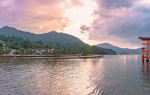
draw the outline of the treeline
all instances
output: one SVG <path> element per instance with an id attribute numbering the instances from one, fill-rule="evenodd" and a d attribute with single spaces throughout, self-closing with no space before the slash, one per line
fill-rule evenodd
<path id="1" fill-rule="evenodd" d="M 114 52 L 114 51 L 110 49 L 106 49 L 95 46 L 83 45 L 76 47 L 66 47 L 68 46 L 64 47 L 61 46 L 57 43 L 52 43 L 46 44 L 41 41 L 32 41 L 20 38 L 21 37 L 10 36 L 12 37 L 6 37 L 3 35 L 1 35 L 0 38 L 1 42 L 0 43 L 0 54 L 9 53 L 13 50 L 12 49 L 16 50 L 16 53 L 24 55 L 30 54 L 34 54 L 36 53 L 35 49 L 45 50 L 44 54 L 53 54 L 57 55 L 66 54 L 79 54 L 83 55 L 94 54 L 116 54 L 116 52 Z M 50 50 L 51 50 L 51 52 L 47 52 Z"/>

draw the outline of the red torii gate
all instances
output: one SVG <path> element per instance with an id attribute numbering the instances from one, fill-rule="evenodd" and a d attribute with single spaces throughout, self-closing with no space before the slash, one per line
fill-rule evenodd
<path id="1" fill-rule="evenodd" d="M 142 61 L 144 62 L 145 57 L 147 62 L 148 60 L 149 62 L 150 56 L 150 37 L 140 37 L 138 38 L 142 40 L 142 43 L 144 47 L 142 47 Z"/>

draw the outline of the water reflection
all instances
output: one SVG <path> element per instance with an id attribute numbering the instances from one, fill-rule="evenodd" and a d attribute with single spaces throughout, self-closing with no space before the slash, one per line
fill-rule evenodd
<path id="1" fill-rule="evenodd" d="M 123 55 L 121 56 L 118 55 L 114 56 L 105 56 L 104 58 L 88 59 L 59 59 L 37 58 L 0 58 L 0 95 L 150 95 L 150 63 L 145 63 L 141 64 L 140 56 L 134 55 Z"/>
<path id="2" fill-rule="evenodd" d="M 27 95 L 86 95 L 89 93 L 90 89 L 87 90 L 87 88 L 90 84 L 90 77 L 88 77 L 92 74 L 91 70 L 92 71 L 94 64 L 91 64 L 93 60 L 85 59 L 68 60 L 60 59 L 45 59 L 47 58 L 40 59 L 28 58 L 30 59 L 18 58 L 14 58 L 9 60 L 7 59 L 1 59 L 0 74 L 4 78 L 0 78 L 0 95 Z M 96 63 L 98 61 L 93 61 Z"/>

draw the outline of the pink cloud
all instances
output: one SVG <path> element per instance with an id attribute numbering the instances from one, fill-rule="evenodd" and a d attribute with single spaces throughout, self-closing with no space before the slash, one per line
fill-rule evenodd
<path id="1" fill-rule="evenodd" d="M 5 24 L 10 26 L 14 26 L 20 28 L 22 28 L 26 30 L 36 32 L 34 33 L 39 33 L 46 32 L 54 30 L 61 29 L 66 25 L 68 21 L 67 19 L 62 17 L 64 9 L 59 5 L 61 5 L 63 1 L 57 0 L 12 0 L 12 2 L 10 3 L 4 2 L 4 0 L 3 1 L 0 6 L 0 13 L 3 15 L 0 15 L 0 20 L 2 20 L 2 23 L 1 21 L 0 25 Z M 3 3 L 6 3 L 5 6 L 2 6 Z"/>

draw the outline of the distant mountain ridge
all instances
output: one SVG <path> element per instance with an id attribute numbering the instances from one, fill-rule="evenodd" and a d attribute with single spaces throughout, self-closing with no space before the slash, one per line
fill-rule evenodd
<path id="1" fill-rule="evenodd" d="M 107 43 L 104 43 L 96 45 L 99 47 L 115 50 L 113 51 L 116 51 L 117 54 L 140 54 L 141 53 L 141 49 L 140 48 L 136 49 L 122 48 L 121 48 L 117 46 L 112 45 L 112 44 Z"/>
<path id="2" fill-rule="evenodd" d="M 57 43 L 62 46 L 64 47 L 68 46 L 66 47 L 77 47 L 83 45 L 84 45 L 86 44 L 79 39 L 71 35 L 63 33 L 58 33 L 54 31 L 47 33 L 40 34 L 36 34 L 28 32 L 27 32 L 20 30 L 17 29 L 12 27 L 4 26 L 5 27 L 0 28 L 0 35 L 5 35 L 6 37 L 9 36 L 13 36 L 20 37 L 24 39 L 28 39 L 32 41 L 41 41 L 45 43 Z"/>

